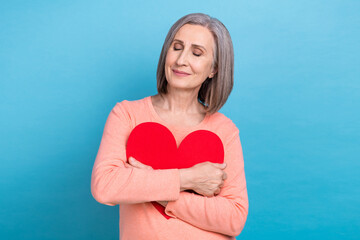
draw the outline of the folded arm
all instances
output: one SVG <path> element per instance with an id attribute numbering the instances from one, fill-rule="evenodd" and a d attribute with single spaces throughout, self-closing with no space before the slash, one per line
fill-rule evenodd
<path id="1" fill-rule="evenodd" d="M 137 203 L 155 201 L 168 201 L 178 199 L 180 190 L 179 171 L 175 169 L 161 170 L 141 169 L 126 167 L 126 141 L 132 129 L 131 121 L 119 102 L 112 110 L 107 119 L 98 153 L 94 164 L 91 181 L 91 191 L 95 199 L 99 202 L 108 205 L 114 205 L 122 203 Z M 163 184 L 165 182 L 168 184 Z"/>
<path id="2" fill-rule="evenodd" d="M 168 202 L 165 211 L 167 215 L 180 219 L 188 223 L 205 230 L 212 231 L 231 236 L 236 236 L 240 234 L 246 222 L 248 210 L 248 200 L 245 176 L 242 150 L 238 131 L 225 147 L 225 161 L 227 164 L 225 171 L 229 177 L 224 181 L 224 185 L 218 195 L 213 197 L 207 197 L 187 192 L 181 192 L 179 197 L 177 200 Z"/>

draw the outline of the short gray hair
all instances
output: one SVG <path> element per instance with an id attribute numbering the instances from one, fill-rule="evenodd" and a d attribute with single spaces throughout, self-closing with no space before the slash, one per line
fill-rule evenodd
<path id="1" fill-rule="evenodd" d="M 170 29 L 165 39 L 159 59 L 157 71 L 157 87 L 159 94 L 167 94 L 167 82 L 165 74 L 165 62 L 167 53 L 178 30 L 185 24 L 200 25 L 209 29 L 214 38 L 215 45 L 213 66 L 217 71 L 213 78 L 207 78 L 200 88 L 198 95 L 198 100 L 206 107 L 206 111 L 210 113 L 215 113 L 224 105 L 233 88 L 234 62 L 233 44 L 229 33 L 226 27 L 217 19 L 202 13 L 192 13 L 194 14 L 189 14 L 179 19 Z"/>

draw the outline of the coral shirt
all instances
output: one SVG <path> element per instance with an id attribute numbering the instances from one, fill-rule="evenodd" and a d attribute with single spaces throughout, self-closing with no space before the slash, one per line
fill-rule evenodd
<path id="1" fill-rule="evenodd" d="M 183 128 L 169 125 L 160 118 L 153 107 L 150 96 L 140 100 L 117 103 L 110 113 L 106 122 L 101 142 L 93 169 L 91 183 L 91 190 L 94 197 L 98 202 L 108 205 L 119 205 L 120 217 L 120 240 L 162 239 L 166 240 L 189 239 L 204 239 L 208 240 L 233 239 L 242 231 L 247 217 L 248 209 L 248 200 L 245 177 L 242 149 L 239 136 L 239 131 L 233 122 L 221 113 L 207 114 L 202 122 L 196 126 Z M 175 137 L 177 145 L 191 132 L 201 129 L 212 131 L 218 135 L 222 141 L 225 153 L 224 160 L 227 164 L 225 171 L 228 176 L 219 194 L 213 197 L 206 197 L 188 192 L 180 192 L 180 178 L 178 169 L 155 170 L 125 167 L 126 157 L 126 144 L 128 136 L 134 127 L 143 122 L 157 122 L 167 127 Z M 169 201 L 164 212 L 172 218 L 167 219 L 158 212 L 150 202 L 153 201 Z"/>

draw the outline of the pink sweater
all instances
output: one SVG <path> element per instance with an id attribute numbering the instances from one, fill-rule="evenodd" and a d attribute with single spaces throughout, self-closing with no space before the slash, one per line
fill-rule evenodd
<path id="1" fill-rule="evenodd" d="M 164 122 L 157 114 L 152 104 L 150 97 L 135 101 L 125 101 L 116 104 L 109 115 L 104 130 L 103 135 L 93 169 L 91 183 L 91 190 L 94 197 L 98 202 L 111 206 L 119 204 L 120 214 L 120 239 L 124 240 L 159 239 L 188 239 L 207 240 L 234 239 L 243 229 L 248 214 L 248 201 L 244 169 L 243 155 L 238 130 L 234 123 L 222 114 L 218 113 L 207 115 L 201 123 L 196 126 L 188 128 L 175 127 Z M 223 142 L 225 152 L 226 172 L 228 177 L 225 181 L 220 194 L 214 197 L 207 197 L 187 192 L 180 192 L 179 169 L 156 170 L 129 168 L 125 168 L 126 156 L 126 144 L 128 136 L 134 127 L 143 122 L 156 122 L 165 126 L 173 133 L 178 146 L 187 135 L 196 130 L 202 129 L 211 131 L 217 134 Z M 167 219 L 158 212 L 150 202 L 153 201 L 170 201 L 164 211 L 172 218 Z"/>

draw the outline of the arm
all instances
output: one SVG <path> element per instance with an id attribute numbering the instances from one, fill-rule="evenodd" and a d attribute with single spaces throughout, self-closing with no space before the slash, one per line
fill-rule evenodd
<path id="1" fill-rule="evenodd" d="M 122 103 L 118 103 L 111 111 L 106 122 L 101 142 L 92 172 L 91 185 L 91 191 L 95 199 L 99 202 L 108 205 L 114 205 L 122 203 L 137 203 L 155 201 L 169 201 L 178 199 L 180 190 L 179 173 L 177 169 L 162 170 L 142 169 L 132 168 L 126 167 L 126 141 L 132 129 L 131 118 Z M 164 181 L 168 184 L 163 184 Z"/>
<path id="2" fill-rule="evenodd" d="M 248 209 L 248 199 L 246 185 L 242 150 L 238 130 L 230 139 L 225 146 L 225 161 L 227 164 L 225 171 L 229 177 L 224 181 L 224 185 L 218 195 L 214 197 L 208 197 L 186 192 L 181 192 L 179 198 L 175 201 L 169 201 L 166 207 L 165 211 L 169 216 L 177 218 L 202 229 L 236 237 L 243 229 L 247 217 Z"/>

